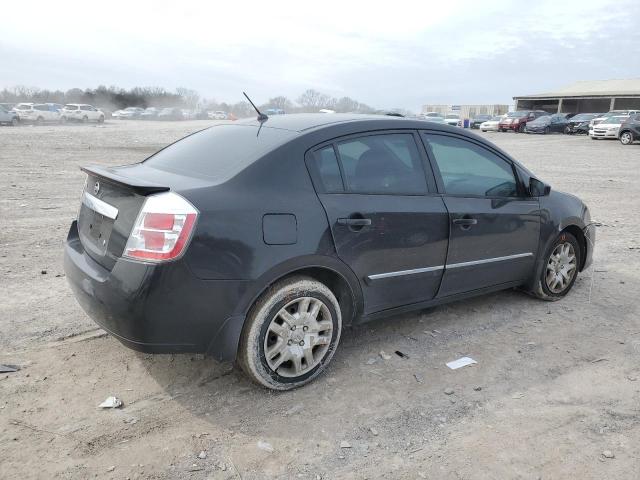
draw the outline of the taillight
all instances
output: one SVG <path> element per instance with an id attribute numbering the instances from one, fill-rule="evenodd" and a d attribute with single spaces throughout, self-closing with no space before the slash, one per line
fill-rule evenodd
<path id="1" fill-rule="evenodd" d="M 184 252 L 193 232 L 198 215 L 198 211 L 184 197 L 172 192 L 166 192 L 147 197 L 135 223 L 126 245 L 123 256 L 134 259 L 155 262 L 172 260 L 181 256 Z"/>

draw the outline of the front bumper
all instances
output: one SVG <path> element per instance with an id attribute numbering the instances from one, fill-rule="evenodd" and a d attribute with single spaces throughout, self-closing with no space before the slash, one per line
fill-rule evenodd
<path id="1" fill-rule="evenodd" d="M 96 262 L 86 253 L 78 236 L 77 223 L 73 222 L 65 244 L 64 267 L 67 279 L 80 306 L 95 322 L 129 348 L 148 353 L 206 352 L 221 360 L 234 360 L 238 342 L 245 315 L 236 312 L 241 296 L 246 290 L 246 282 L 231 280 L 212 281 L 197 279 L 183 261 L 176 261 L 161 265 L 156 265 L 119 259 L 110 271 Z"/>
<path id="2" fill-rule="evenodd" d="M 499 124 L 499 129 L 504 130 L 515 130 L 519 129 L 520 125 L 519 123 L 512 123 L 508 124 Z"/>
<path id="3" fill-rule="evenodd" d="M 617 139 L 618 135 L 619 129 L 613 130 L 598 129 L 597 127 L 591 130 L 590 129 L 589 135 L 595 138 L 610 138 Z"/>
<path id="4" fill-rule="evenodd" d="M 593 260 L 593 252 L 595 247 L 596 235 L 596 227 L 594 223 L 589 223 L 583 230 L 587 243 L 586 248 L 586 255 L 585 260 L 582 267 L 582 271 L 586 269 L 592 264 Z"/>

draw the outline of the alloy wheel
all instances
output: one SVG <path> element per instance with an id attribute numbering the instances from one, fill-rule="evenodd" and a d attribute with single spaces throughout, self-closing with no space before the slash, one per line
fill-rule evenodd
<path id="1" fill-rule="evenodd" d="M 323 359 L 331 343 L 333 327 L 332 317 L 328 306 L 322 301 L 314 297 L 300 297 L 288 303 L 278 311 L 269 324 L 264 341 L 264 353 L 267 364 L 272 371 L 283 377 L 295 378 L 307 373 L 317 366 Z"/>
<path id="2" fill-rule="evenodd" d="M 629 132 L 625 132 L 620 136 L 620 140 L 623 145 L 628 145 L 632 143 L 633 141 L 633 137 L 631 133 Z"/>
<path id="3" fill-rule="evenodd" d="M 567 241 L 556 246 L 549 258 L 547 263 L 545 279 L 548 288 L 552 293 L 557 294 L 561 293 L 571 285 L 571 283 L 577 272 L 577 259 L 573 245 Z"/>

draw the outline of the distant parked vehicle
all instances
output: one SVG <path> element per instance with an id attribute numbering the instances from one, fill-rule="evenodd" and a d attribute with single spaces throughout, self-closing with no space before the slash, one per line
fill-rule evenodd
<path id="1" fill-rule="evenodd" d="M 181 110 L 177 108 L 163 108 L 158 115 L 158 120 L 184 120 L 183 114 Z"/>
<path id="2" fill-rule="evenodd" d="M 491 120 L 492 116 L 487 114 L 479 114 L 474 117 L 470 122 L 470 128 L 473 129 L 479 129 L 481 124 L 487 121 Z"/>
<path id="3" fill-rule="evenodd" d="M 629 115 L 616 115 L 614 116 L 609 116 L 600 123 L 596 124 L 593 128 L 589 130 L 589 135 L 592 140 L 605 139 L 617 139 L 621 125 L 629 118 Z"/>
<path id="4" fill-rule="evenodd" d="M 140 115 L 140 119 L 145 120 L 156 120 L 158 116 L 160 110 L 154 107 L 147 107 Z"/>
<path id="5" fill-rule="evenodd" d="M 87 123 L 90 121 L 94 121 L 103 124 L 105 116 L 103 112 L 95 107 L 87 104 L 66 104 L 61 111 L 61 121 L 73 121 Z"/>
<path id="6" fill-rule="evenodd" d="M 434 116 L 430 117 L 422 117 L 421 119 L 425 121 L 430 122 L 436 123 L 445 124 L 445 120 L 443 117 L 439 116 Z"/>
<path id="7" fill-rule="evenodd" d="M 420 117 L 424 119 L 429 118 L 433 118 L 435 117 L 444 119 L 444 116 L 441 114 L 437 112 L 426 112 L 421 114 L 420 113 Z"/>
<path id="8" fill-rule="evenodd" d="M 548 115 L 539 117 L 536 119 L 527 123 L 525 127 L 525 133 L 531 133 L 548 134 L 553 132 L 562 133 L 568 122 L 566 116 L 568 114 L 556 114 L 552 115 Z"/>
<path id="9" fill-rule="evenodd" d="M 591 120 L 589 124 L 589 129 L 592 130 L 594 126 L 604 122 L 608 121 L 610 117 L 617 116 L 628 116 L 634 114 L 640 113 L 640 110 L 612 110 L 599 116 Z"/>
<path id="10" fill-rule="evenodd" d="M 535 111 L 529 110 L 523 110 L 521 111 L 509 112 L 505 118 L 499 122 L 499 131 L 504 132 L 508 130 L 512 130 L 515 132 L 523 133 L 527 123 L 543 116 L 549 115 L 548 112 L 536 110 Z"/>
<path id="11" fill-rule="evenodd" d="M 446 114 L 444 118 L 444 122 L 449 125 L 456 126 L 458 126 L 460 121 L 460 116 L 457 114 Z"/>
<path id="12" fill-rule="evenodd" d="M 564 129 L 564 134 L 588 134 L 589 130 L 589 122 L 595 118 L 599 117 L 602 114 L 594 113 L 579 113 L 569 119 Z"/>
<path id="13" fill-rule="evenodd" d="M 125 119 L 139 119 L 141 115 L 144 111 L 144 109 L 139 107 L 128 107 L 119 111 L 118 118 L 122 120 Z"/>
<path id="14" fill-rule="evenodd" d="M 213 111 L 208 113 L 208 115 L 210 119 L 221 120 L 226 120 L 227 118 L 227 113 L 223 111 Z M 268 113 L 267 115 L 272 115 Z"/>
<path id="15" fill-rule="evenodd" d="M 14 108 L 16 104 L 14 103 L 0 103 L 0 107 L 3 107 L 5 110 L 10 111 Z"/>
<path id="16" fill-rule="evenodd" d="M 20 121 L 18 115 L 13 111 L 8 110 L 4 107 L 0 105 L 0 124 L 4 124 L 8 125 L 17 126 Z"/>
<path id="17" fill-rule="evenodd" d="M 623 145 L 629 145 L 636 141 L 640 141 L 640 112 L 632 115 L 625 121 L 621 125 L 618 133 L 618 137 L 620 141 Z"/>
<path id="18" fill-rule="evenodd" d="M 499 124 L 503 117 L 504 116 L 495 116 L 490 119 L 482 123 L 481 123 L 479 128 L 482 132 L 493 131 L 498 131 L 499 129 Z"/>
<path id="19" fill-rule="evenodd" d="M 61 117 L 59 110 L 55 108 L 53 104 L 20 103 L 13 108 L 13 109 L 18 116 L 21 122 L 30 123 L 34 123 L 39 125 L 47 123 L 59 122 Z"/>
<path id="20" fill-rule="evenodd" d="M 281 115 L 285 114 L 285 111 L 283 109 L 277 108 L 269 108 L 271 109 L 267 109 L 266 113 L 268 116 L 277 115 Z"/>

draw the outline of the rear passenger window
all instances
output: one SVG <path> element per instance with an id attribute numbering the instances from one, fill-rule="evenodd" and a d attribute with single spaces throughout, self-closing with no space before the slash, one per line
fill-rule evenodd
<path id="1" fill-rule="evenodd" d="M 439 135 L 425 135 L 439 169 L 444 185 L 446 194 L 494 197 L 512 197 L 517 196 L 517 186 L 515 176 L 511 164 L 489 151 L 473 143 L 463 139 Z"/>
<path id="2" fill-rule="evenodd" d="M 368 136 L 342 142 L 337 144 L 337 148 L 343 173 L 346 190 L 351 193 L 374 194 L 417 195 L 427 193 L 425 176 L 421 158 L 412 134 L 385 134 Z"/>
<path id="3" fill-rule="evenodd" d="M 343 185 L 339 167 L 333 146 L 331 145 L 318 150 L 314 154 L 315 166 L 325 191 L 328 193 L 338 193 L 343 191 Z"/>

